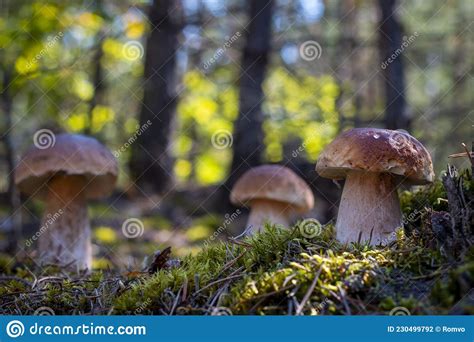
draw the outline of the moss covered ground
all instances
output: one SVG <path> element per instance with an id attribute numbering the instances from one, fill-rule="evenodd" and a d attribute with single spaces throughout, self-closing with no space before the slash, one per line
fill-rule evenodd
<path id="1" fill-rule="evenodd" d="M 442 234 L 435 215 L 444 215 L 450 210 L 444 186 L 438 182 L 419 191 L 401 193 L 401 200 L 405 221 L 405 229 L 398 230 L 396 241 L 385 247 L 372 247 L 362 244 L 342 245 L 335 240 L 333 224 L 326 224 L 315 236 L 305 237 L 298 224 L 288 229 L 269 225 L 262 232 L 250 237 L 218 242 L 207 246 L 197 253 L 177 260 L 165 260 L 152 271 L 140 270 L 124 273 L 112 269 L 97 271 L 90 274 L 67 274 L 53 267 L 38 269 L 32 260 L 12 260 L 4 255 L 0 260 L 0 313 L 5 314 L 39 314 L 51 312 L 58 314 L 119 314 L 240 315 L 244 314 L 267 315 L 303 314 L 307 315 L 384 314 L 474 314 L 474 249 L 471 236 L 463 236 L 464 241 L 456 241 L 456 234 Z M 462 185 L 467 203 L 472 208 L 473 183 L 469 175 L 465 175 Z"/>

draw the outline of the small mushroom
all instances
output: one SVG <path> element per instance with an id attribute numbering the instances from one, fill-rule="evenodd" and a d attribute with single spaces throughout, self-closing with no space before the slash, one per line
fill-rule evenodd
<path id="1" fill-rule="evenodd" d="M 336 226 L 337 239 L 343 243 L 356 242 L 368 242 L 373 245 L 385 245 L 395 239 L 395 232 L 397 228 L 403 227 L 401 210 L 397 191 L 397 187 L 402 183 L 410 185 L 431 183 L 434 179 L 434 174 L 430 154 L 420 142 L 407 133 L 385 129 L 365 128 L 355 128 L 342 133 L 324 149 L 317 162 L 316 171 L 323 177 L 337 180 L 346 178 L 340 203 Z"/>
<path id="2" fill-rule="evenodd" d="M 231 202 L 236 205 L 249 205 L 251 209 L 247 224 L 250 233 L 261 229 L 266 221 L 275 224 L 280 224 L 285 226 L 289 226 L 290 220 L 290 216 L 295 213 L 301 213 L 310 210 L 314 204 L 314 198 L 312 192 L 306 182 L 297 175 L 291 170 L 283 166 L 277 165 L 263 165 L 251 169 L 246 172 L 238 179 L 233 188 L 230 197 Z"/>
<path id="3" fill-rule="evenodd" d="M 47 148 L 31 147 L 22 158 L 15 171 L 15 182 L 21 192 L 28 194 L 45 201 L 46 207 L 43 215 L 40 229 L 35 235 L 35 240 L 38 239 L 39 259 L 42 264 L 56 264 L 62 267 L 68 266 L 72 269 L 90 269 L 92 261 L 91 233 L 87 211 L 87 200 L 99 198 L 108 195 L 113 191 L 116 181 L 118 170 L 117 161 L 108 149 L 94 139 L 86 136 L 69 134 L 58 134 L 56 138 L 54 145 Z"/>

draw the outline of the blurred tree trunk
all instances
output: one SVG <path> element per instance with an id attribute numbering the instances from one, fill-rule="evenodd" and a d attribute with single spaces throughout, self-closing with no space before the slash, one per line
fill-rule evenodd
<path id="1" fill-rule="evenodd" d="M 105 39 L 104 34 L 104 30 L 100 29 L 96 36 L 96 43 L 93 60 L 93 80 L 94 94 L 89 102 L 88 117 L 88 124 L 83 132 L 87 135 L 91 135 L 93 132 L 92 132 L 94 116 L 93 113 L 95 107 L 103 101 L 105 89 L 103 70 L 101 62 L 103 55 L 103 48 L 102 46 Z M 104 17 L 103 4 L 103 0 L 95 0 L 95 12 L 102 17 Z"/>
<path id="2" fill-rule="evenodd" d="M 179 0 L 154 0 L 149 11 L 150 32 L 146 45 L 144 80 L 144 95 L 139 119 L 140 127 L 149 126 L 137 135 L 137 139 L 132 146 L 132 153 L 130 161 L 130 169 L 132 178 L 143 191 L 153 191 L 162 193 L 171 187 L 173 179 L 172 174 L 172 161 L 168 150 L 173 123 L 176 101 L 175 87 L 176 83 L 176 51 L 178 47 L 178 35 L 181 29 L 181 13 Z"/>
<path id="3" fill-rule="evenodd" d="M 233 145 L 233 158 L 230 173 L 225 185 L 226 189 L 231 189 L 236 180 L 248 169 L 261 164 L 261 155 L 264 147 L 262 126 L 263 118 L 261 107 L 264 97 L 262 86 L 267 68 L 270 50 L 271 38 L 273 0 L 266 0 L 256 1 L 248 0 L 248 23 L 246 31 L 246 42 L 243 51 L 241 63 L 239 111 L 239 115 L 234 124 Z"/>
<path id="4" fill-rule="evenodd" d="M 15 253 L 17 248 L 17 244 L 21 237 L 21 203 L 19 194 L 14 181 L 15 158 L 12 137 L 12 133 L 13 125 L 12 120 L 13 98 L 10 91 L 10 84 L 13 79 L 11 72 L 7 68 L 3 68 L 3 79 L 1 93 L 1 106 L 4 116 L 4 131 L 1 136 L 4 146 L 8 177 L 8 196 L 10 208 L 10 219 L 8 223 L 12 233 L 9 239 L 7 248 L 10 253 Z"/>
<path id="5" fill-rule="evenodd" d="M 410 120 L 406 112 L 405 87 L 405 80 L 403 60 L 403 56 L 399 55 L 390 62 L 388 62 L 389 57 L 398 49 L 402 48 L 403 38 L 403 34 L 401 25 L 398 20 L 396 12 L 396 0 L 378 0 L 381 15 L 380 20 L 380 40 L 379 45 L 382 64 L 387 64 L 383 70 L 385 94 L 385 122 L 386 128 L 393 129 L 403 129 L 408 130 L 410 127 Z"/>

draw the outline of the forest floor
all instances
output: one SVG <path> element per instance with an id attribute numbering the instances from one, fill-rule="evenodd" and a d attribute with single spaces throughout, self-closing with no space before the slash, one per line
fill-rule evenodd
<path id="1" fill-rule="evenodd" d="M 262 315 L 337 314 L 348 315 L 383 314 L 406 315 L 474 314 L 474 229 L 473 224 L 474 182 L 467 172 L 460 177 L 452 170 L 443 180 L 421 190 L 401 193 L 402 210 L 405 218 L 405 229 L 397 231 L 397 240 L 385 247 L 372 247 L 362 244 L 341 245 L 334 238 L 334 227 L 329 223 L 310 236 L 297 224 L 289 229 L 271 226 L 253 236 L 206 243 L 204 248 L 191 246 L 191 253 L 177 242 L 178 248 L 164 248 L 144 261 L 143 265 L 131 265 L 126 273 L 108 262 L 96 262 L 97 271 L 86 274 L 65 273 L 53 267 L 38 268 L 33 260 L 25 256 L 13 259 L 5 254 L 0 259 L 0 314 L 26 314 L 74 314 L 97 315 L 115 314 L 212 315 L 234 315 L 249 314 Z M 114 243 L 107 228 L 95 232 L 97 238 Z M 193 234 L 185 234 L 185 238 L 209 236 L 195 229 Z M 152 248 L 144 247 L 148 254 Z"/>

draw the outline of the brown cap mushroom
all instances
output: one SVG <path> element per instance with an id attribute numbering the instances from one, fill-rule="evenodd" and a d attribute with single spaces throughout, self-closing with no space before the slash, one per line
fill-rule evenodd
<path id="1" fill-rule="evenodd" d="M 251 169 L 246 172 L 238 179 L 233 188 L 230 197 L 231 202 L 236 205 L 250 205 L 251 210 L 247 225 L 252 231 L 259 230 L 266 221 L 276 224 L 289 225 L 289 218 L 292 213 L 297 212 L 305 212 L 311 209 L 314 204 L 314 198 L 308 184 L 291 170 L 283 166 L 277 165 L 263 165 Z"/>
<path id="2" fill-rule="evenodd" d="M 15 182 L 21 192 L 45 200 L 46 206 L 40 230 L 36 235 L 39 241 L 40 262 L 47 264 L 70 265 L 79 269 L 90 269 L 92 260 L 89 219 L 88 221 L 86 200 L 106 196 L 112 192 L 116 182 L 118 171 L 117 161 L 109 150 L 93 138 L 80 135 L 68 134 L 60 134 L 55 137 L 54 145 L 46 148 L 40 148 L 35 145 L 30 148 L 23 157 L 15 170 Z"/>
<path id="3" fill-rule="evenodd" d="M 434 173 L 430 154 L 420 142 L 406 132 L 392 130 L 369 128 L 355 128 L 342 133 L 324 149 L 317 161 L 316 170 L 322 177 L 333 179 L 346 179 L 340 203 L 336 227 L 337 239 L 342 242 L 369 241 L 372 245 L 386 244 L 395 238 L 395 230 L 402 226 L 402 216 L 396 187 L 401 183 L 412 184 L 426 184 L 434 181 Z"/>

